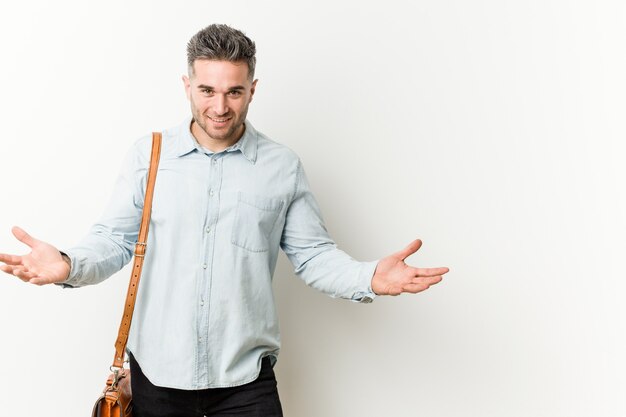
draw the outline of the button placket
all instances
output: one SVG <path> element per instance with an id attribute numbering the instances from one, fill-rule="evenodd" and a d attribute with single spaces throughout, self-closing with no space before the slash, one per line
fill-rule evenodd
<path id="1" fill-rule="evenodd" d="M 204 252 L 201 261 L 201 272 L 202 280 L 200 285 L 201 291 L 197 305 L 198 317 L 198 332 L 197 336 L 198 352 L 198 364 L 197 375 L 198 381 L 204 383 L 210 372 L 210 367 L 208 361 L 208 345 L 210 338 L 211 295 L 213 267 L 214 246 L 216 237 L 215 229 L 219 211 L 220 199 L 220 192 L 222 181 L 222 171 L 221 156 L 213 155 L 210 159 L 205 182 L 207 193 L 205 200 L 207 204 L 205 221 L 202 231 L 204 235 Z"/>

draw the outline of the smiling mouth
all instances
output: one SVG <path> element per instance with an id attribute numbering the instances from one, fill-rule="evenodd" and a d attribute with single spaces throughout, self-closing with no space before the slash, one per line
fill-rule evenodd
<path id="1" fill-rule="evenodd" d="M 208 116 L 211 121 L 218 123 L 223 123 L 228 121 L 233 117 L 221 118 L 217 118 L 209 116 Z"/>

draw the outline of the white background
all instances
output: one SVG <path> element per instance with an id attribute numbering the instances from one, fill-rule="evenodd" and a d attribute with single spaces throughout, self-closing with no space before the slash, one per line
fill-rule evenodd
<path id="1" fill-rule="evenodd" d="M 626 365 L 624 251 L 626 197 L 624 151 L 626 98 L 626 9 L 623 1 L 527 0 L 477 0 L 356 2 L 319 0 L 292 2 L 37 1 L 3 2 L 0 8 L 0 175 L 1 181 L 0 252 L 21 253 L 26 249 L 10 235 L 11 225 L 20 225 L 39 238 L 67 248 L 78 241 L 102 212 L 126 150 L 140 135 L 177 124 L 190 112 L 180 78 L 185 70 L 185 43 L 198 30 L 211 23 L 227 23 L 245 31 L 257 43 L 259 85 L 248 116 L 256 128 L 300 154 L 330 230 L 338 245 L 359 260 L 373 260 L 400 249 L 419 236 L 425 246 L 407 261 L 418 266 L 448 266 L 451 270 L 444 282 L 420 295 L 380 298 L 368 306 L 332 299 L 303 286 L 281 254 L 275 281 L 284 345 L 276 370 L 285 414 L 290 417 L 413 416 L 446 417 L 626 417 Z M 76 290 L 32 286 L 6 274 L 0 275 L 0 404 L 4 416 L 88 416 L 108 373 L 128 278 L 126 269 L 100 285 Z"/>

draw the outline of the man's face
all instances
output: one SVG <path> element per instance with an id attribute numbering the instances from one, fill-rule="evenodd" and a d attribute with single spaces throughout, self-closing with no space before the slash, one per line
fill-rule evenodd
<path id="1" fill-rule="evenodd" d="M 248 68 L 245 62 L 233 62 L 202 59 L 195 61 L 193 65 L 194 72 L 189 77 L 183 76 L 187 96 L 190 101 L 194 121 L 200 129 L 191 128 L 195 135 L 205 137 L 195 137 L 201 142 L 207 142 L 215 146 L 229 146 L 237 141 L 242 135 L 249 104 L 252 100 L 257 80 L 253 82 L 248 78 Z"/>

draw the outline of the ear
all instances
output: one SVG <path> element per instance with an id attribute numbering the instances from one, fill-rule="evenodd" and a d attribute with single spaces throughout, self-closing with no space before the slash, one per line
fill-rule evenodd
<path id="1" fill-rule="evenodd" d="M 189 77 L 186 75 L 182 75 L 182 79 L 184 86 L 186 95 L 189 100 L 191 99 L 190 94 L 191 96 L 191 86 Z"/>
<path id="2" fill-rule="evenodd" d="M 250 96 L 249 103 L 251 102 L 254 94 L 256 90 L 256 85 L 258 81 L 258 79 L 257 79 L 252 82 L 252 83 L 250 91 Z"/>

